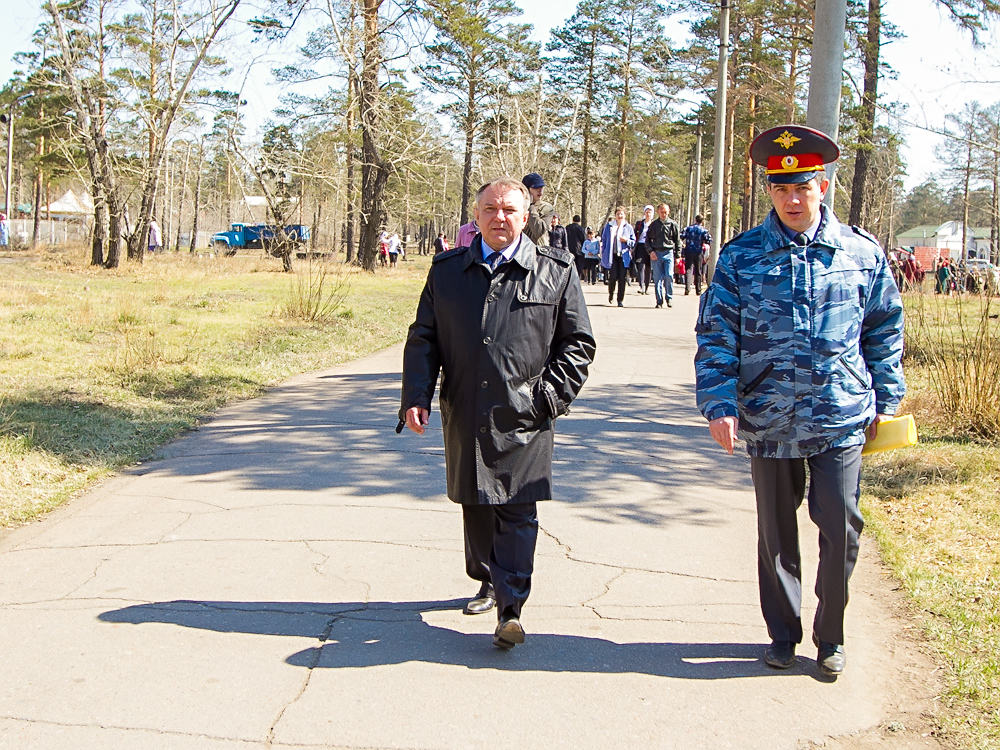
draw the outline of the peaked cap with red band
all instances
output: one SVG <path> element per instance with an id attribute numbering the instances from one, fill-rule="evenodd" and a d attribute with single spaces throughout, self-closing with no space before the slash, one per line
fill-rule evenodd
<path id="1" fill-rule="evenodd" d="M 798 125 L 782 125 L 764 131 L 755 138 L 750 149 L 750 156 L 755 163 L 764 167 L 768 181 L 781 184 L 805 183 L 824 170 L 824 165 L 837 161 L 840 155 L 840 149 L 834 141 L 818 130 Z"/>

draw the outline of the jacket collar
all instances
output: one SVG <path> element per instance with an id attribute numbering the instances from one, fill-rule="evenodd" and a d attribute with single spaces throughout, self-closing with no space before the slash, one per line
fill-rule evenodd
<path id="1" fill-rule="evenodd" d="M 510 262 L 516 262 L 528 271 L 534 270 L 536 266 L 536 245 L 522 232 L 518 249 Z M 470 265 L 482 260 L 482 235 L 477 235 L 466 251 L 463 270 L 467 270 Z"/>
<path id="2" fill-rule="evenodd" d="M 814 240 L 811 244 L 824 246 L 836 250 L 843 249 L 841 224 L 833 212 L 825 205 L 821 205 L 820 209 L 822 218 Z M 764 251 L 769 253 L 774 251 L 786 249 L 792 245 L 791 241 L 783 229 L 780 221 L 773 207 L 762 225 Z"/>

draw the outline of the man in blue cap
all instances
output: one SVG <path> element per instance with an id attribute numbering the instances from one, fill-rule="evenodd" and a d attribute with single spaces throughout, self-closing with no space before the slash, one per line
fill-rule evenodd
<path id="1" fill-rule="evenodd" d="M 721 251 L 715 274 L 702 300 L 696 329 L 699 347 L 696 357 L 697 401 L 715 440 L 731 454 L 737 437 L 746 440 L 756 498 L 758 525 L 758 570 L 760 602 L 772 643 L 764 651 L 764 662 L 780 670 L 796 664 L 795 647 L 802 641 L 800 556 L 796 513 L 806 493 L 806 465 L 809 469 L 808 512 L 820 531 L 816 593 L 819 600 L 812 631 L 820 672 L 834 678 L 845 669 L 843 624 L 850 576 L 857 558 L 863 521 L 858 505 L 862 447 L 879 422 L 895 413 L 905 391 L 901 362 L 903 347 L 903 306 L 885 256 L 875 238 L 857 227 L 844 226 L 822 202 L 830 183 L 822 169 L 839 157 L 839 147 L 822 132 L 789 124 L 762 132 L 751 145 L 751 159 L 765 168 L 773 209 L 761 225 L 732 239 Z"/>
<path id="2" fill-rule="evenodd" d="M 548 233 L 550 229 L 552 217 L 555 213 L 554 205 L 541 199 L 545 183 L 540 174 L 536 173 L 529 173 L 522 178 L 522 183 L 528 189 L 531 201 L 529 208 L 528 222 L 524 232 L 536 245 L 548 246 Z"/>

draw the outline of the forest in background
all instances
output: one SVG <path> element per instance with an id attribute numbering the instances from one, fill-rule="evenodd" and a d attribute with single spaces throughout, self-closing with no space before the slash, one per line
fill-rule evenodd
<path id="1" fill-rule="evenodd" d="M 572 16 L 537 43 L 512 0 L 274 0 L 265 13 L 246 19 L 239 0 L 44 0 L 46 14 L 30 48 L 18 54 L 19 71 L 0 92 L 0 106 L 16 120 L 12 204 L 30 204 L 39 220 L 49 202 L 70 185 L 93 196 L 92 263 L 109 267 L 143 257 L 150 218 L 158 219 L 167 248 L 194 249 L 194 238 L 241 220 L 310 225 L 314 248 L 343 252 L 345 259 L 371 269 L 376 263 L 378 234 L 385 228 L 398 231 L 420 252 L 440 230 L 453 237 L 459 224 L 469 220 L 475 188 L 493 174 L 541 172 L 564 223 L 575 213 L 596 228 L 619 202 L 637 215 L 645 203 L 667 202 L 680 223 L 710 212 L 719 12 L 717 3 L 664 0 L 581 0 Z M 850 0 L 836 199 L 837 215 L 872 232 L 889 248 L 896 234 L 915 225 L 955 220 L 990 229 L 995 262 L 999 241 L 1000 103 L 972 104 L 950 116 L 944 173 L 905 193 L 898 107 L 879 99 L 878 84 L 888 74 L 879 50 L 899 34 L 877 0 Z M 813 3 L 806 0 L 739 0 L 732 4 L 722 227 L 724 240 L 760 222 L 768 208 L 760 171 L 746 155 L 754 135 L 778 122 L 804 122 L 809 80 Z M 975 43 L 1000 12 L 997 0 L 936 0 Z M 274 87 L 280 103 L 257 133 L 247 130 L 246 87 Z M 247 26 L 262 49 L 280 47 L 287 62 L 275 69 L 245 68 Z M 663 23 L 676 15 L 690 31 L 681 44 L 667 37 Z M 263 196 L 263 205 L 248 208 L 246 196 Z M 238 86 L 228 86 L 235 70 L 244 72 Z M 291 244 L 283 252 L 286 270 L 291 270 Z"/>

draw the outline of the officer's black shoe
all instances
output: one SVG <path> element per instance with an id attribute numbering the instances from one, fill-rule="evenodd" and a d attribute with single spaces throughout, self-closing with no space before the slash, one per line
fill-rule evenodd
<path id="1" fill-rule="evenodd" d="M 832 643 L 820 640 L 814 633 L 813 640 L 818 649 L 817 656 L 817 665 L 821 673 L 828 676 L 835 677 L 839 676 L 843 671 L 846 665 L 846 656 L 842 645 Z"/>
<path id="2" fill-rule="evenodd" d="M 668 308 L 672 308 L 672 301 L 669 297 L 666 301 L 666 304 Z"/>
<path id="3" fill-rule="evenodd" d="M 517 617 L 509 617 L 500 620 L 495 631 L 494 640 L 494 646 L 503 650 L 509 650 L 518 644 L 523 644 L 525 640 L 525 633 Z"/>
<path id="4" fill-rule="evenodd" d="M 764 661 L 767 665 L 777 669 L 787 669 L 791 667 L 796 663 L 795 650 L 795 643 L 788 641 L 779 641 L 775 640 L 764 650 Z"/>
<path id="5" fill-rule="evenodd" d="M 469 615 L 474 615 L 486 613 L 494 609 L 496 605 L 496 600 L 494 590 L 492 585 L 488 585 L 481 589 L 477 597 L 468 601 L 463 610 L 464 614 Z"/>

